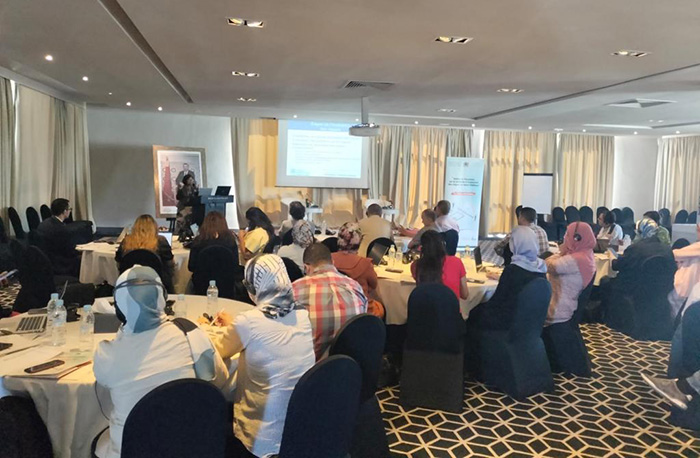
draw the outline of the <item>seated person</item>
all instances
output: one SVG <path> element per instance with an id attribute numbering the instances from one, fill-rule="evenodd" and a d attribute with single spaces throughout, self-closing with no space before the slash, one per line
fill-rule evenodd
<path id="1" fill-rule="evenodd" d="M 605 212 L 601 212 L 598 217 L 598 223 L 601 227 L 597 237 L 598 240 L 604 239 L 609 241 L 609 246 L 616 250 L 617 250 L 622 243 L 624 238 L 624 234 L 622 228 L 616 222 L 616 215 L 611 211 L 607 211 Z"/>
<path id="2" fill-rule="evenodd" d="M 517 301 L 518 294 L 529 282 L 537 278 L 546 278 L 546 263 L 538 257 L 538 247 L 537 236 L 529 227 L 517 226 L 512 230 L 509 244 L 513 256 L 510 264 L 504 268 L 499 280 L 498 286 L 491 299 L 486 303 L 478 305 L 470 314 L 468 322 L 471 327 L 499 330 L 509 330 Z"/>
<path id="3" fill-rule="evenodd" d="M 541 256 L 549 251 L 548 237 L 545 230 L 537 225 L 537 213 L 535 209 L 528 207 L 523 207 L 516 211 L 518 226 L 530 228 L 535 234 L 537 238 L 538 248 L 537 256 Z M 493 248 L 497 255 L 504 257 L 505 265 L 510 263 L 512 257 L 512 253 L 509 249 L 509 244 L 511 235 L 509 234 Z"/>
<path id="4" fill-rule="evenodd" d="M 268 216 L 259 207 L 252 207 L 247 210 L 245 215 L 248 225 L 246 230 L 242 230 L 238 232 L 239 242 L 239 246 L 241 251 L 242 259 L 246 261 L 259 254 L 262 254 L 270 242 L 275 237 L 274 233 L 274 229 Z"/>
<path id="5" fill-rule="evenodd" d="M 596 268 L 593 250 L 596 244 L 596 239 L 592 229 L 589 224 L 576 222 L 568 226 L 560 252 L 551 256 L 546 259 L 548 276 L 552 289 L 552 294 L 545 326 L 568 321 L 572 318 L 578 307 L 578 299 L 582 291 L 588 286 L 595 276 Z"/>
<path id="6" fill-rule="evenodd" d="M 358 252 L 359 256 L 368 256 L 368 249 L 371 242 L 379 238 L 387 238 L 393 240 L 393 232 L 391 223 L 382 217 L 383 211 L 382 207 L 377 204 L 371 204 L 366 211 L 366 218 L 359 221 L 359 227 L 362 234 L 362 238 Z"/>
<path id="7" fill-rule="evenodd" d="M 458 299 L 466 300 L 469 296 L 465 267 L 461 259 L 446 254 L 445 244 L 441 235 L 434 231 L 428 231 L 423 234 L 421 238 L 421 257 L 411 264 L 411 273 L 417 284 L 428 283 L 442 283 L 453 291 Z"/>
<path id="8" fill-rule="evenodd" d="M 76 244 L 74 240 L 72 232 L 65 222 L 71 213 L 72 209 L 68 200 L 61 198 L 57 198 L 51 204 L 51 209 L 52 217 L 41 222 L 37 228 L 37 233 L 40 240 L 40 245 L 51 261 L 55 275 L 66 275 L 78 277 L 80 270 L 80 253 L 75 250 Z"/>
<path id="9" fill-rule="evenodd" d="M 449 201 L 445 200 L 440 200 L 437 204 L 434 209 L 437 217 L 436 222 L 440 232 L 446 232 L 450 230 L 460 231 L 458 223 L 453 219 L 448 216 L 451 210 L 451 205 Z"/>
<path id="10" fill-rule="evenodd" d="M 314 243 L 305 250 L 304 257 L 306 276 L 293 283 L 294 297 L 297 303 L 308 310 L 313 329 L 314 349 L 317 361 L 324 358 L 334 337 L 347 320 L 367 311 L 367 299 L 359 283 L 347 276 L 339 273 L 333 265 L 332 257 L 329 249 L 321 243 Z"/>
<path id="11" fill-rule="evenodd" d="M 686 378 L 670 379 L 656 377 L 643 373 L 641 375 L 643 380 L 658 394 L 667 402 L 677 408 L 683 410 L 688 410 L 688 404 L 700 395 L 700 370 Z"/>
<path id="12" fill-rule="evenodd" d="M 689 296 L 695 285 L 700 283 L 700 224 L 697 224 L 698 242 L 692 244 L 683 248 L 672 251 L 678 267 L 674 280 L 674 295 L 677 305 L 675 311 L 679 310 L 682 305 Z"/>
<path id="13" fill-rule="evenodd" d="M 293 243 L 290 245 L 281 246 L 278 251 L 278 256 L 282 258 L 287 258 L 295 262 L 299 267 L 302 273 L 304 273 L 304 266 L 303 257 L 305 249 L 314 243 L 314 237 L 313 230 L 309 222 L 300 219 L 296 224 L 292 230 L 292 237 Z"/>
<path id="14" fill-rule="evenodd" d="M 430 231 L 440 232 L 436 222 L 437 217 L 435 211 L 428 209 L 421 212 L 421 219 L 424 227 L 417 231 L 408 245 L 408 248 L 416 250 L 420 247 L 420 241 L 422 236 L 425 232 Z M 404 228 L 400 228 L 401 235 L 409 234 Z"/>
<path id="15" fill-rule="evenodd" d="M 665 227 L 661 226 L 661 217 L 658 211 L 649 211 L 644 213 L 643 217 L 648 218 L 654 221 L 658 227 L 656 235 L 662 243 L 671 246 L 671 241 L 669 231 Z M 635 242 L 639 239 L 635 238 Z"/>
<path id="16" fill-rule="evenodd" d="M 289 214 L 290 218 L 284 221 L 281 226 L 278 234 L 281 239 L 287 232 L 291 231 L 294 226 L 299 222 L 304 220 L 306 212 L 306 208 L 301 202 L 297 201 L 292 201 L 289 206 Z M 313 231 L 313 224 L 307 221 L 310 225 Z"/>
<path id="17" fill-rule="evenodd" d="M 154 218 L 149 215 L 141 215 L 135 221 L 129 233 L 122 241 L 116 253 L 115 260 L 120 265 L 125 255 L 132 251 L 140 249 L 150 251 L 159 256 L 163 266 L 162 279 L 164 285 L 169 293 L 174 293 L 173 277 L 174 273 L 174 258 L 171 247 L 167 240 L 158 234 L 158 227 Z"/>
<path id="18" fill-rule="evenodd" d="M 205 248 L 212 246 L 221 246 L 227 248 L 232 251 L 233 257 L 233 261 L 235 265 L 239 265 L 239 254 L 235 236 L 228 227 L 227 222 L 223 215 L 215 210 L 207 214 L 197 236 L 190 245 L 190 252 L 188 264 L 188 268 L 190 272 L 195 272 L 197 269 L 199 253 Z"/>
<path id="19" fill-rule="evenodd" d="M 258 457 L 266 457 L 279 453 L 288 403 L 295 386 L 303 374 L 315 364 L 313 349 L 312 329 L 308 311 L 295 303 L 292 291 L 292 286 L 281 258 L 275 255 L 266 254 L 254 258 L 247 263 L 245 270 L 246 287 L 257 308 L 241 313 L 232 319 L 223 313 L 218 319 L 227 327 L 225 333 L 214 344 L 219 354 L 225 359 L 230 358 L 240 352 L 237 385 L 234 395 L 234 434 L 247 451 Z M 239 453 L 232 456 L 245 456 Z"/>
<path id="20" fill-rule="evenodd" d="M 384 308 L 376 292 L 378 281 L 374 266 L 370 258 L 358 256 L 358 252 L 362 235 L 358 224 L 347 222 L 339 229 L 338 236 L 338 252 L 332 254 L 333 263 L 337 270 L 343 273 L 358 282 L 362 288 L 365 295 L 368 299 L 368 312 L 381 318 L 384 316 Z"/>
<path id="21" fill-rule="evenodd" d="M 189 378 L 197 378 L 208 381 L 220 388 L 227 382 L 228 372 L 221 359 L 215 351 L 206 333 L 192 324 L 194 329 L 186 333 L 168 320 L 164 311 L 166 299 L 161 281 L 154 270 L 149 267 L 136 266 L 119 275 L 114 292 L 116 313 L 122 325 L 113 341 L 101 341 L 94 354 L 93 369 L 97 385 L 109 391 L 112 407 L 109 417 L 109 428 L 99 435 L 95 452 L 99 458 L 119 458 L 121 450 L 123 427 L 130 412 L 139 400 L 154 389 L 170 381 Z M 100 406 L 108 406 L 109 402 L 101 402 Z"/>

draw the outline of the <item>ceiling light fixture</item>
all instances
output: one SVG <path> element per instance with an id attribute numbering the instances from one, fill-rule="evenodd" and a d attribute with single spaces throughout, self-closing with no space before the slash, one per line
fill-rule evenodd
<path id="1" fill-rule="evenodd" d="M 160 105 L 157 109 L 159 112 L 162 111 L 163 111 L 162 105 L 161 107 Z"/>
<path id="2" fill-rule="evenodd" d="M 638 132 L 636 131 L 632 134 L 637 135 L 638 135 Z"/>
<path id="3" fill-rule="evenodd" d="M 441 108 L 436 111 L 441 112 L 450 113 L 454 113 L 458 110 L 454 109 L 445 108 Z"/>
<path id="4" fill-rule="evenodd" d="M 111 92 L 109 92 L 108 95 L 111 96 L 114 94 Z"/>
<path id="5" fill-rule="evenodd" d="M 82 79 L 84 82 L 88 82 L 89 80 L 88 76 L 83 76 Z"/>
<path id="6" fill-rule="evenodd" d="M 361 119 L 357 118 L 356 117 L 355 122 L 359 122 L 360 120 Z"/>
<path id="7" fill-rule="evenodd" d="M 232 75 L 235 76 L 255 77 L 259 77 L 260 75 L 259 73 L 253 72 L 246 72 L 236 71 L 232 71 Z"/>
<path id="8" fill-rule="evenodd" d="M 650 54 L 649 52 L 632 50 L 621 50 L 611 53 L 611 55 L 621 57 L 628 57 L 639 58 L 644 57 Z"/>
<path id="9" fill-rule="evenodd" d="M 130 107 L 131 106 L 131 102 L 129 100 L 127 103 L 126 101 L 126 106 Z"/>
<path id="10" fill-rule="evenodd" d="M 582 129 L 582 132 L 585 133 L 586 131 L 586 129 Z"/>
<path id="11" fill-rule="evenodd" d="M 294 116 L 293 114 L 293 118 L 296 119 L 297 117 L 296 113 Z"/>
<path id="12" fill-rule="evenodd" d="M 674 132 L 677 134 L 678 134 L 682 133 L 679 131 Z"/>
<path id="13" fill-rule="evenodd" d="M 563 131 L 563 129 L 561 128 L 554 128 L 554 131 L 559 132 Z"/>
<path id="14" fill-rule="evenodd" d="M 661 123 L 665 122 L 663 121 L 665 120 L 659 120 L 656 122 Z"/>
<path id="15" fill-rule="evenodd" d="M 468 43 L 474 39 L 473 37 L 446 36 L 439 36 L 433 41 L 444 43 L 464 44 Z"/>
<path id="16" fill-rule="evenodd" d="M 229 17 L 227 20 L 228 25 L 237 26 L 244 26 L 252 28 L 263 28 L 265 22 L 261 21 L 238 18 Z"/>
<path id="17" fill-rule="evenodd" d="M 255 102 L 258 100 L 255 98 L 248 98 L 240 97 L 236 100 L 243 102 Z"/>
<path id="18" fill-rule="evenodd" d="M 415 125 L 419 124 L 419 121 L 414 121 L 414 124 L 417 124 Z"/>
<path id="19" fill-rule="evenodd" d="M 476 124 L 474 123 L 470 126 L 474 128 L 475 126 L 476 128 Z"/>
<path id="20" fill-rule="evenodd" d="M 528 126 L 528 130 L 532 130 L 533 129 L 532 126 Z"/>
<path id="21" fill-rule="evenodd" d="M 447 123 L 441 123 L 438 125 L 443 126 L 448 126 L 451 124 Z"/>
<path id="22" fill-rule="evenodd" d="M 502 89 L 498 89 L 497 92 L 502 93 L 509 93 L 513 94 L 525 92 L 524 91 L 523 89 L 511 88 L 500 88 Z"/>
<path id="23" fill-rule="evenodd" d="M 45 60 L 50 62 L 54 59 L 52 55 L 48 54 L 44 56 Z"/>

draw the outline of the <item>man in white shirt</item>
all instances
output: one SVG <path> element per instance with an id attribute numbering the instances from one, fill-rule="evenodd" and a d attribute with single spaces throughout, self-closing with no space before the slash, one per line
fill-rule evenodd
<path id="1" fill-rule="evenodd" d="M 388 238 L 393 240 L 393 235 L 391 223 L 382 217 L 383 212 L 382 207 L 377 204 L 372 204 L 367 208 L 366 215 L 367 217 L 359 221 L 360 229 L 362 233 L 362 238 L 358 253 L 361 256 L 367 256 L 368 247 L 371 242 L 379 238 Z"/>
<path id="2" fill-rule="evenodd" d="M 446 232 L 450 230 L 460 231 L 458 223 L 453 219 L 448 216 L 451 209 L 451 205 L 449 201 L 445 200 L 440 200 L 437 204 L 434 209 L 437 215 L 436 224 L 441 232 Z"/>

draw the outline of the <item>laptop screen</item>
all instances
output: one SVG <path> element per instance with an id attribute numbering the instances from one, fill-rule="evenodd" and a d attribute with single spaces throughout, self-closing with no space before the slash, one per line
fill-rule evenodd
<path id="1" fill-rule="evenodd" d="M 173 234 L 172 232 L 159 232 L 159 235 L 164 237 L 167 241 L 170 246 L 172 246 L 172 242 Z"/>
<path id="2" fill-rule="evenodd" d="M 228 196 L 230 192 L 231 188 L 231 186 L 219 186 L 216 188 L 215 195 L 218 196 Z"/>
<path id="3" fill-rule="evenodd" d="M 479 246 L 476 246 L 473 251 L 475 263 L 478 269 L 482 266 L 482 262 L 481 251 Z"/>

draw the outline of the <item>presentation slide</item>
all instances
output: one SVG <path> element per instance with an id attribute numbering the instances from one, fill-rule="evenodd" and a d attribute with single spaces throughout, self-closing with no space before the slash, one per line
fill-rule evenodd
<path id="1" fill-rule="evenodd" d="M 277 174 L 277 186 L 348 188 L 368 188 L 368 140 L 361 137 L 350 136 L 348 130 L 351 124 L 310 121 L 279 121 L 279 140 Z"/>

